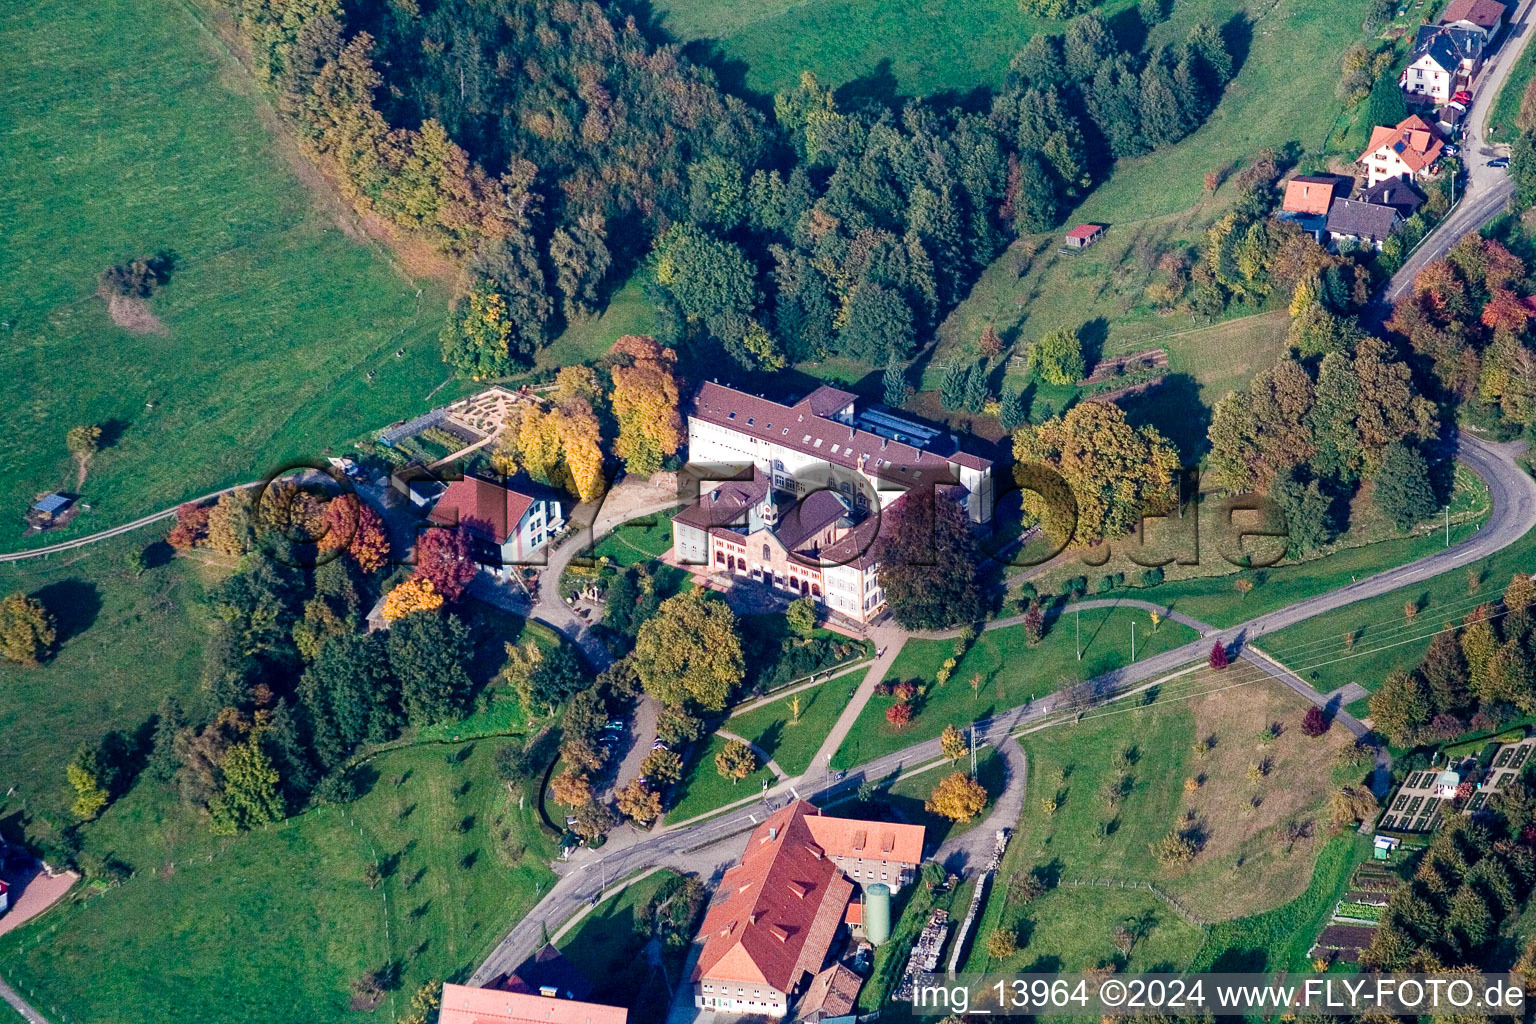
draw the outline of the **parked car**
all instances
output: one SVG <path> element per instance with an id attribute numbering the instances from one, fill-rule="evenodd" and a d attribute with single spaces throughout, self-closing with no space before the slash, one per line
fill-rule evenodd
<path id="1" fill-rule="evenodd" d="M 1491 168 L 1507 168 L 1510 163 L 1509 157 L 1497 157 L 1487 162 L 1487 166 Z"/>
<path id="2" fill-rule="evenodd" d="M 663 750 L 668 750 L 669 748 L 667 744 L 661 740 L 659 738 L 653 742 L 651 749 L 652 751 Z"/>
<path id="3" fill-rule="evenodd" d="M 622 730 L 624 727 L 624 722 L 621 720 L 616 719 L 612 720 L 609 720 L 604 727 L 607 730 Z"/>
<path id="4" fill-rule="evenodd" d="M 574 816 L 567 816 L 565 820 L 566 827 L 573 827 L 577 823 L 578 819 Z"/>

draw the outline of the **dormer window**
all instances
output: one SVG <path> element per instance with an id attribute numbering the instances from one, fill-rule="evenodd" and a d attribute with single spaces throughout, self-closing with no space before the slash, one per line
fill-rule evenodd
<path id="1" fill-rule="evenodd" d="M 735 411 L 731 411 L 728 415 L 728 419 L 734 420 L 737 415 Z"/>

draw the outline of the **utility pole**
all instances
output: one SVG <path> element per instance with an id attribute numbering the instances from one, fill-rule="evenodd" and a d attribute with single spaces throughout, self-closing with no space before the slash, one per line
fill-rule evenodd
<path id="1" fill-rule="evenodd" d="M 977 759 L 975 733 L 975 725 L 973 721 L 970 727 L 970 748 L 971 778 L 975 779 L 977 770 Z"/>
<path id="2" fill-rule="evenodd" d="M 1449 548 L 1449 504 L 1445 508 L 1445 547 Z"/>

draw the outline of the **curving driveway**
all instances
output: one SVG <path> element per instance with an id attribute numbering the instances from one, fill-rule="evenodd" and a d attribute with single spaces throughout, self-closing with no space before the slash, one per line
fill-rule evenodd
<path id="1" fill-rule="evenodd" d="M 607 879 L 618 879 L 659 864 L 713 879 L 745 849 L 746 834 L 770 809 L 793 797 L 818 800 L 940 759 L 939 740 L 923 741 L 850 770 L 834 782 L 817 769 L 769 788 L 761 801 L 696 824 L 683 824 L 639 838 L 623 848 L 581 853 L 538 906 L 515 925 L 468 981 L 479 986 L 518 965 L 570 916 L 608 891 Z M 1492 507 L 1487 523 L 1471 537 L 1409 565 L 1384 571 L 1333 592 L 1315 596 L 1222 630 L 1191 619 L 1187 624 L 1207 632 L 1200 639 L 1089 680 L 1094 699 L 1101 701 L 1182 673 L 1184 667 L 1205 657 L 1214 638 L 1240 647 L 1255 637 L 1362 600 L 1374 597 L 1485 559 L 1536 528 L 1536 484 L 1515 461 L 1522 443 L 1496 444 L 1462 434 L 1457 455 L 1487 481 Z M 1061 691 L 976 724 L 978 743 L 991 743 L 1003 750 L 1013 734 L 1052 715 L 1067 703 Z M 1324 698 L 1278 665 L 1273 673 L 1262 659 L 1247 659 L 1315 703 Z M 1341 723 L 1361 736 L 1365 727 L 1349 716 L 1338 716 Z"/>

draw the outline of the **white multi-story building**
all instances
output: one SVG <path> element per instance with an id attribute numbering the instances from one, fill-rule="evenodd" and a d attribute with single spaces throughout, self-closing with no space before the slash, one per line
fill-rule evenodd
<path id="1" fill-rule="evenodd" d="M 990 522 L 993 498 L 990 460 L 959 450 L 956 437 L 877 410 L 856 413 L 853 394 L 824 386 L 790 406 L 709 382 L 700 391 L 688 416 L 690 465 L 704 468 L 700 499 L 673 519 L 674 554 L 678 561 L 717 572 L 746 576 L 822 603 L 828 609 L 858 624 L 867 624 L 886 610 L 873 549 L 885 513 L 910 490 L 931 488 L 948 496 L 962 495 L 969 518 L 978 523 Z M 719 475 L 711 482 L 709 466 Z"/>

